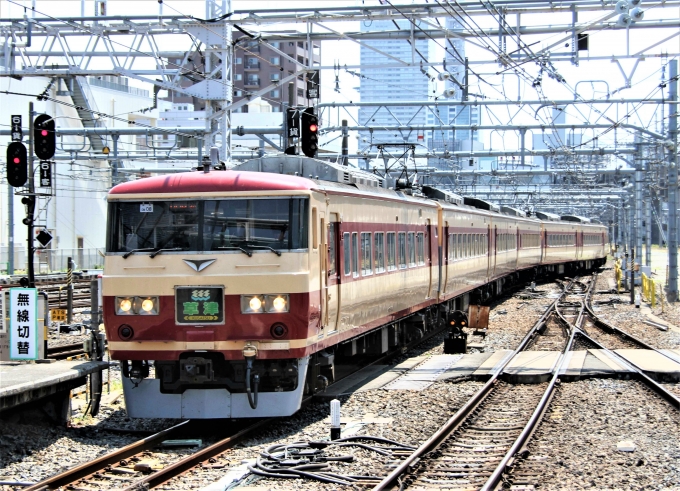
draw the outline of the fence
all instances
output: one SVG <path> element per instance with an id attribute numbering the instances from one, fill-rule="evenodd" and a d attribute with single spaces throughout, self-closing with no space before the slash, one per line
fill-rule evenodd
<path id="1" fill-rule="evenodd" d="M 97 269 L 102 267 L 104 262 L 104 249 L 91 248 L 89 249 L 45 249 L 36 251 L 36 256 L 34 261 L 36 273 L 48 273 L 58 271 L 66 271 L 68 264 L 68 257 L 72 258 L 76 265 L 75 270 L 92 269 Z"/>
<path id="2" fill-rule="evenodd" d="M 104 248 L 90 248 L 88 249 L 45 249 L 37 250 L 34 259 L 34 269 L 37 274 L 66 271 L 68 258 L 71 257 L 76 264 L 76 270 L 93 269 L 97 269 L 101 268 L 104 262 L 103 254 Z M 26 271 L 28 263 L 26 250 L 15 246 L 14 255 L 14 267 L 15 271 Z M 0 270 L 7 274 L 8 266 L 8 248 L 3 246 L 0 250 Z"/>

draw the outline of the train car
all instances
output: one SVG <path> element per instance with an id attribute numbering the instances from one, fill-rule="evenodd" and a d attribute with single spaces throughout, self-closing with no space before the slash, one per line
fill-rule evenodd
<path id="1" fill-rule="evenodd" d="M 442 320 L 452 309 L 464 309 L 470 294 L 481 300 L 500 290 L 507 279 L 577 262 L 576 245 L 559 252 L 536 246 L 533 237 L 540 229 L 551 242 L 558 229 L 585 225 L 566 222 L 546 222 L 465 204 L 462 198 L 433 189 L 387 189 L 387 180 L 346 167 L 303 157 L 275 156 L 258 159 L 225 171 L 209 170 L 154 177 L 121 184 L 110 190 L 107 244 L 103 280 L 104 318 L 111 357 L 121 362 L 126 406 L 130 417 L 201 418 L 234 418 L 290 415 L 299 409 L 303 395 L 321 390 L 336 377 L 337 360 L 384 353 L 409 343 L 443 324 Z M 603 256 L 588 237 L 588 265 L 602 261 Z M 587 237 L 603 228 L 590 224 Z"/>

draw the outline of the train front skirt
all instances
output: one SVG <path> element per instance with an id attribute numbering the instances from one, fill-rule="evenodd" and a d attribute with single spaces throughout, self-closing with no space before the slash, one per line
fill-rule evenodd
<path id="1" fill-rule="evenodd" d="M 289 416 L 296 412 L 300 407 L 304 390 L 309 357 L 298 359 L 298 381 L 297 388 L 291 391 L 277 392 L 259 392 L 257 409 L 251 409 L 246 393 L 231 393 L 225 389 L 188 389 L 180 394 L 163 394 L 160 390 L 160 380 L 155 378 L 146 378 L 135 384 L 130 378 L 122 377 L 124 395 L 128 416 L 134 418 L 208 419 Z"/>

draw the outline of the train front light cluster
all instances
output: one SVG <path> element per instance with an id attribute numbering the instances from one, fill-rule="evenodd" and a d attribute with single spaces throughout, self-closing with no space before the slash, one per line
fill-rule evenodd
<path id="1" fill-rule="evenodd" d="M 289 294 L 268 294 L 264 295 L 241 295 L 241 313 L 247 314 L 266 313 L 282 313 L 289 312 Z"/>
<path id="2" fill-rule="evenodd" d="M 159 315 L 159 298 L 155 296 L 142 297 L 136 296 L 132 296 L 128 297 L 115 297 L 115 303 L 116 315 Z"/>

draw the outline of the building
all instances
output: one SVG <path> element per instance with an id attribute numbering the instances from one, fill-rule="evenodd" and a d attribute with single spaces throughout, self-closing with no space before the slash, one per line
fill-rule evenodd
<path id="1" fill-rule="evenodd" d="M 250 40 L 243 35 L 235 44 L 233 63 L 234 102 L 238 102 L 250 94 L 295 73 L 301 67 L 290 59 L 309 67 L 311 55 L 311 66 L 320 66 L 321 52 L 320 45 L 313 43 L 310 51 L 306 41 L 297 40 L 272 42 L 268 44 Z M 261 97 L 272 106 L 272 112 L 281 112 L 283 103 L 288 103 L 288 86 L 290 82 L 273 90 Z M 314 101 L 306 98 L 306 80 L 304 75 L 298 75 L 295 81 L 293 96 L 293 105 L 302 106 L 311 106 Z M 272 47 L 284 53 L 292 59 L 285 58 Z M 242 112 L 248 112 L 248 106 L 243 106 Z M 290 35 L 300 34 L 291 32 Z"/>
<path id="2" fill-rule="evenodd" d="M 396 68 L 393 57 L 410 61 L 415 52 L 415 64 L 422 58 L 428 59 L 428 40 L 417 40 L 413 48 L 406 40 L 391 39 L 365 41 L 360 50 L 361 75 L 359 91 L 362 102 L 374 102 L 417 101 L 425 100 L 428 94 L 429 78 L 417 68 Z M 373 131 L 364 130 L 359 132 L 359 150 L 375 151 L 375 145 L 383 143 L 406 143 L 425 144 L 423 135 L 413 131 L 400 131 L 380 130 L 380 126 L 411 125 L 425 125 L 427 121 L 426 111 L 419 105 L 408 106 L 370 107 L 359 107 L 359 125 L 371 127 Z M 361 31 L 395 30 L 395 23 L 390 20 L 374 20 L 368 27 L 362 23 Z M 406 20 L 396 21 L 400 30 L 410 30 L 411 24 Z M 359 165 L 367 165 L 364 161 Z"/>
<path id="3" fill-rule="evenodd" d="M 278 41 L 267 43 L 252 40 L 244 35 L 234 38 L 233 73 L 233 102 L 238 102 L 267 86 L 280 80 L 300 69 L 299 65 L 290 59 L 309 67 L 310 57 L 312 66 L 320 66 L 321 50 L 319 44 L 312 44 L 312 50 L 308 49 L 307 42 L 302 40 Z M 199 79 L 204 67 L 204 57 L 199 53 L 193 53 L 182 67 L 188 70 L 183 85 L 189 86 L 195 83 L 194 79 Z M 288 82 L 262 96 L 262 100 L 266 101 L 271 107 L 271 112 L 281 112 L 283 103 L 288 104 Z M 203 111 L 205 104 L 203 100 L 177 92 L 170 92 L 165 99 L 171 101 L 173 106 L 192 107 L 192 111 Z M 293 96 L 293 105 L 308 106 L 314 102 L 306 99 L 306 80 L 304 75 L 299 75 L 295 80 Z M 234 113 L 249 112 L 249 104 L 233 110 Z M 169 60 L 174 69 L 184 61 L 180 58 Z M 281 35 L 298 36 L 301 33 L 281 31 Z M 276 49 L 284 53 L 288 58 L 281 55 Z"/>

